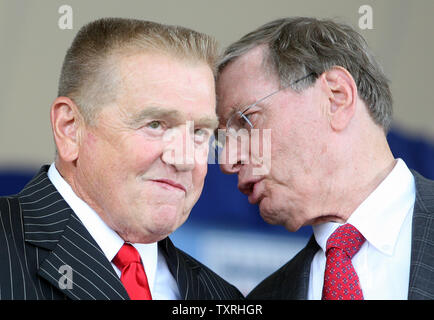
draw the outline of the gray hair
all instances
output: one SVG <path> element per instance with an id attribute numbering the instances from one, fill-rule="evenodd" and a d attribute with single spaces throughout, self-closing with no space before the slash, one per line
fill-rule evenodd
<path id="1" fill-rule="evenodd" d="M 217 45 L 215 39 L 209 36 L 184 27 L 165 25 L 154 22 L 131 19 L 115 18 L 104 18 L 92 22 L 82 27 L 77 34 L 66 54 L 63 64 L 59 82 L 58 96 L 67 96 L 75 102 L 87 123 L 92 123 L 98 110 L 105 104 L 116 99 L 117 95 L 117 89 L 121 80 L 118 73 L 118 59 L 126 54 L 150 52 L 160 52 L 193 63 L 202 62 L 208 65 L 216 75 L 216 64 L 218 56 Z"/>
<path id="2" fill-rule="evenodd" d="M 388 81 L 381 67 L 376 61 L 363 37 L 350 26 L 330 20 L 319 20 L 314 18 L 300 17 L 294 17 L 275 20 L 264 25 L 244 36 L 226 49 L 217 67 L 220 74 L 228 64 L 257 46 L 265 46 L 264 71 L 269 71 L 278 76 L 281 86 L 286 86 L 298 79 L 313 72 L 317 76 L 337 65 L 347 69 L 354 79 L 357 86 L 359 96 L 367 105 L 371 118 L 387 132 L 390 126 L 392 115 L 392 98 Z M 316 81 L 316 77 L 308 77 L 291 88 L 299 92 L 309 87 Z"/>

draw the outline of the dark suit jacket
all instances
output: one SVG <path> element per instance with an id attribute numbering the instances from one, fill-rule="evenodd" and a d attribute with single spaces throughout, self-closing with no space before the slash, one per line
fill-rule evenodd
<path id="1" fill-rule="evenodd" d="M 412 239 L 411 248 L 410 279 L 408 295 L 408 299 L 434 299 L 434 182 L 425 178 L 413 171 L 415 177 L 416 187 L 416 197 L 412 222 Z M 305 248 L 300 251 L 295 257 L 282 267 L 259 284 L 247 297 L 249 299 L 287 299 L 302 300 L 307 299 L 311 263 L 315 254 L 320 248 L 316 242 L 314 236 L 312 236 Z"/>
<path id="2" fill-rule="evenodd" d="M 48 166 L 44 166 L 18 195 L 0 198 L 0 299 L 129 299 L 127 293 L 107 258 L 76 215 L 58 192 L 47 176 Z M 163 252 L 171 272 L 177 282 L 180 294 L 183 299 L 243 299 L 242 294 L 235 288 L 209 269 L 173 245 L 168 237 L 158 243 L 159 249 Z M 71 281 L 66 280 L 69 275 Z"/>

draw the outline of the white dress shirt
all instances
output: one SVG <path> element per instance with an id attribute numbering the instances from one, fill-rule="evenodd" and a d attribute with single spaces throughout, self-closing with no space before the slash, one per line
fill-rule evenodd
<path id="1" fill-rule="evenodd" d="M 352 259 L 353 266 L 358 275 L 365 300 L 378 300 L 407 299 L 408 295 L 411 248 L 411 232 L 413 211 L 415 200 L 415 184 L 413 176 L 402 159 L 397 159 L 395 166 L 391 172 L 381 183 L 360 205 L 351 215 L 347 221 L 359 230 L 366 239 L 359 251 Z M 308 299 L 313 300 L 321 299 L 326 261 L 325 251 L 327 239 L 341 224 L 331 222 L 313 226 L 314 237 L 321 248 L 315 255 L 311 264 L 308 294 Z"/>
<path id="2" fill-rule="evenodd" d="M 81 221 L 87 230 L 100 247 L 107 258 L 111 262 L 124 243 L 123 239 L 103 221 L 100 217 L 89 205 L 76 195 L 68 183 L 61 177 L 53 162 L 48 171 L 48 176 L 50 180 L 61 195 Z M 165 259 L 161 252 L 159 252 L 157 243 L 144 244 L 140 243 L 131 243 L 139 252 L 146 273 L 151 293 L 153 300 L 175 300 L 180 299 L 179 289 L 173 276 L 169 270 Z M 113 268 L 120 278 L 121 271 L 112 263 Z"/>

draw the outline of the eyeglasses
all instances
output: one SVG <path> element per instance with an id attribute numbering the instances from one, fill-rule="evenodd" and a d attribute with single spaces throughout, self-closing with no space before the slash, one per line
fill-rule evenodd
<path id="1" fill-rule="evenodd" d="M 300 82 L 312 76 L 317 74 L 313 72 L 299 79 L 292 82 L 288 85 L 273 92 L 251 104 L 242 109 L 244 111 L 237 111 L 229 117 L 226 123 L 226 129 L 229 134 L 233 133 L 237 133 L 241 129 L 245 129 L 250 132 L 250 130 L 254 128 L 253 124 L 249 118 L 250 115 L 246 114 L 248 110 L 267 99 L 283 90 L 287 89 L 287 88 Z"/>

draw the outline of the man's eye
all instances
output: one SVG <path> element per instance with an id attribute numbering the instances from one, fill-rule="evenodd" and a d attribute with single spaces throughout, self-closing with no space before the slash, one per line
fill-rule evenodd
<path id="1" fill-rule="evenodd" d="M 248 129 L 253 128 L 253 124 L 251 118 L 253 114 L 252 113 L 246 114 L 245 115 L 244 113 L 240 115 L 240 119 L 239 119 L 241 126 L 242 127 Z"/>
<path id="2" fill-rule="evenodd" d="M 194 137 L 195 143 L 200 144 L 208 140 L 208 139 L 210 135 L 209 130 L 203 129 L 195 129 L 194 132 Z"/>
<path id="3" fill-rule="evenodd" d="M 194 130 L 195 135 L 202 136 L 206 135 L 207 131 L 206 133 L 206 130 L 202 129 L 195 129 L 195 132 Z"/>
<path id="4" fill-rule="evenodd" d="M 160 121 L 158 121 L 154 120 L 147 124 L 147 127 L 153 129 L 159 129 L 162 125 Z"/>

